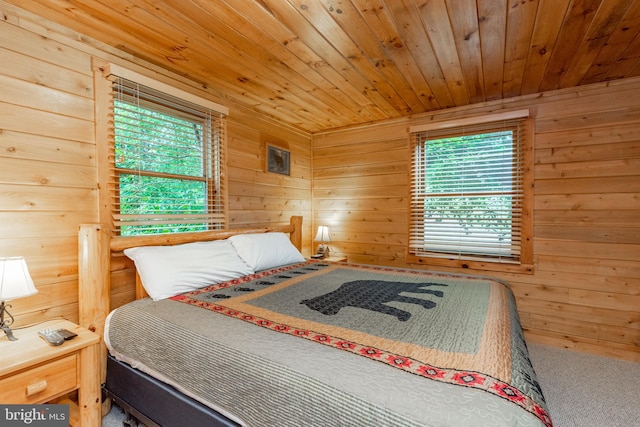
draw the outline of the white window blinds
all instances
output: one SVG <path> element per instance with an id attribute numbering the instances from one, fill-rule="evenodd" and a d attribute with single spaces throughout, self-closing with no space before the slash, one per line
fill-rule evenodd
<path id="1" fill-rule="evenodd" d="M 412 132 L 412 175 L 410 233 L 409 253 L 415 256 L 510 263 L 520 263 L 522 252 L 524 205 L 524 140 L 528 134 L 525 130 L 528 121 L 525 117 L 484 123 L 464 125 L 448 128 Z"/>
<path id="2" fill-rule="evenodd" d="M 111 176 L 113 225 L 116 233 L 123 235 L 197 231 L 224 228 L 226 220 L 223 174 L 225 139 L 225 115 L 211 109 L 121 77 L 111 76 L 113 93 L 113 122 L 111 151 L 112 161 L 112 172 Z"/>

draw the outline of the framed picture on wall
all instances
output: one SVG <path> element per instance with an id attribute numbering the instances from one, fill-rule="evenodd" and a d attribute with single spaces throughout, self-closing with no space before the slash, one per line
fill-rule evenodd
<path id="1" fill-rule="evenodd" d="M 268 172 L 276 173 L 284 175 L 290 175 L 290 152 L 281 148 L 271 145 L 267 145 L 267 168 Z"/>

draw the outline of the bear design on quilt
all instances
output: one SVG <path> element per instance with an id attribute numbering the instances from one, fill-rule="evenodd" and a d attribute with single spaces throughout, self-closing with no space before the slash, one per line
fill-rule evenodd
<path id="1" fill-rule="evenodd" d="M 394 316 L 400 321 L 406 321 L 411 317 L 411 313 L 385 304 L 392 301 L 419 305 L 426 309 L 434 308 L 437 304 L 430 300 L 400 295 L 404 292 L 412 293 L 429 294 L 440 298 L 444 296 L 443 292 L 439 290 L 423 289 L 432 286 L 448 286 L 444 284 L 395 282 L 376 280 L 356 280 L 343 283 L 338 289 L 311 299 L 300 301 L 311 309 L 326 315 L 336 315 L 344 307 L 355 307 Z"/>

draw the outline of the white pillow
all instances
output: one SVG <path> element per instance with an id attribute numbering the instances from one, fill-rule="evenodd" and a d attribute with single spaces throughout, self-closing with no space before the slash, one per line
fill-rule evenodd
<path id="1" fill-rule="evenodd" d="M 218 241 L 197 242 L 171 246 L 151 246 L 126 249 L 124 253 L 134 261 L 144 287 L 148 294 L 154 300 L 159 300 L 196 289 L 247 275 L 254 272 L 238 255 L 231 243 L 225 239 Z"/>
<path id="2" fill-rule="evenodd" d="M 249 234 L 243 234 L 235 235 L 229 238 L 240 257 L 255 271 L 264 270 L 281 266 L 305 261 L 305 259 L 293 244 L 285 233 L 277 232 L 269 232 L 271 233 Z"/>

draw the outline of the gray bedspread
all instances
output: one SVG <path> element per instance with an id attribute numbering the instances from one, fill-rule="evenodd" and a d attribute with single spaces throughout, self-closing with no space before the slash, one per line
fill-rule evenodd
<path id="1" fill-rule="evenodd" d="M 247 426 L 492 426 L 551 426 L 546 406 L 528 358 L 511 293 L 505 284 L 484 278 L 342 264 L 309 262 L 257 274 L 162 301 L 138 300 L 111 312 L 104 337 L 111 354 Z M 362 286 L 373 286 L 356 302 L 344 302 L 344 291 L 362 293 Z M 401 286 L 396 297 L 389 299 L 389 286 Z M 370 354 L 373 348 L 385 358 Z"/>

